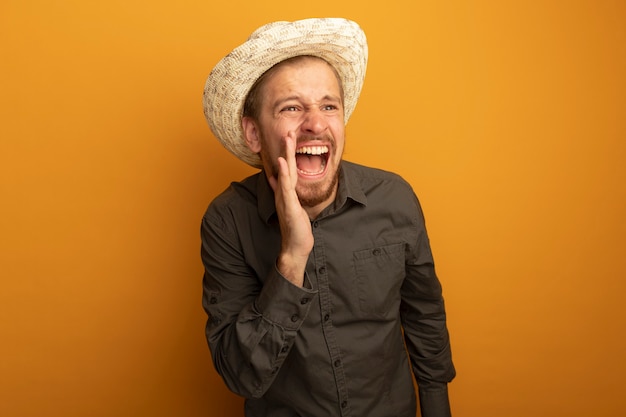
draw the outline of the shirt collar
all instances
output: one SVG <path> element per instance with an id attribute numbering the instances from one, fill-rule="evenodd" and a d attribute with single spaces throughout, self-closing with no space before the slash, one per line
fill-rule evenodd
<path id="1" fill-rule="evenodd" d="M 260 216 L 266 223 L 270 223 L 276 215 L 276 211 L 273 190 L 272 190 L 264 170 L 262 170 L 257 177 L 257 188 L 258 210 Z"/>
<path id="2" fill-rule="evenodd" d="M 339 181 L 339 185 L 334 204 L 334 211 L 339 210 L 349 198 L 359 204 L 366 205 L 367 201 L 367 198 L 365 194 L 359 177 L 355 171 L 355 166 L 351 163 L 346 161 L 342 161 L 340 166 Z"/>

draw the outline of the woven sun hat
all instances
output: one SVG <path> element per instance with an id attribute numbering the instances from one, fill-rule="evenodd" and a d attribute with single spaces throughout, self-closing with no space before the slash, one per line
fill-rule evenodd
<path id="1" fill-rule="evenodd" d="M 257 79 L 270 68 L 284 60 L 295 56 L 306 55 L 316 56 L 322 58 L 335 68 L 341 79 L 344 91 L 344 121 L 347 123 L 355 107 L 362 88 L 366 70 L 368 55 L 368 49 L 365 34 L 357 23 L 343 18 L 313 18 L 291 22 L 281 21 L 267 24 L 254 31 L 247 41 L 236 48 L 216 65 L 207 78 L 203 96 L 205 116 L 213 133 L 226 149 L 251 166 L 262 167 L 260 158 L 247 147 L 241 122 L 244 103 L 249 91 Z"/>

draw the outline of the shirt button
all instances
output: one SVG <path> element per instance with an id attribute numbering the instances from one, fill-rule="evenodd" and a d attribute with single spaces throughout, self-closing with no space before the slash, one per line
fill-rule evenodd
<path id="1" fill-rule="evenodd" d="M 287 346 L 285 346 L 281 348 L 281 352 L 284 353 L 286 353 L 289 349 L 289 347 Z"/>
<path id="2" fill-rule="evenodd" d="M 305 298 L 307 297 L 301 299 L 301 304 L 303 305 L 308 303 L 309 302 L 309 298 Z"/>
<path id="3" fill-rule="evenodd" d="M 216 304 L 217 302 L 217 298 L 215 297 L 211 297 L 209 301 L 210 304 Z"/>
<path id="4" fill-rule="evenodd" d="M 319 227 L 319 225 L 318 221 L 314 221 L 316 222 L 313 222 L 313 227 L 315 228 Z"/>
<path id="5" fill-rule="evenodd" d="M 299 320 L 299 316 L 296 314 L 295 314 L 291 316 L 291 321 L 293 322 L 297 322 Z"/>
<path id="6" fill-rule="evenodd" d="M 335 367 L 339 367 L 341 363 L 342 362 L 338 359 L 339 360 L 335 360 L 334 365 Z"/>
<path id="7" fill-rule="evenodd" d="M 377 248 L 372 251 L 372 252 L 374 256 L 379 256 L 381 254 L 381 250 L 378 248 Z"/>
<path id="8" fill-rule="evenodd" d="M 325 314 L 324 316 L 324 320 L 325 322 L 329 320 L 330 318 L 329 314 Z"/>
<path id="9" fill-rule="evenodd" d="M 341 406 L 341 408 L 346 408 L 347 406 L 347 401 L 343 400 L 345 401 L 342 401 Z"/>
<path id="10" fill-rule="evenodd" d="M 325 274 L 326 270 L 326 268 L 327 267 L 323 266 L 319 268 L 318 271 L 321 274 Z"/>

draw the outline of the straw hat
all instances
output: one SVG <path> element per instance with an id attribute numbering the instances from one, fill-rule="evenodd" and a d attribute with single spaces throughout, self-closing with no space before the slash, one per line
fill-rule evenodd
<path id="1" fill-rule="evenodd" d="M 246 42 L 236 48 L 216 65 L 207 79 L 204 91 L 204 113 L 212 131 L 224 147 L 244 162 L 255 167 L 261 167 L 261 161 L 258 155 L 249 150 L 245 142 L 241 121 L 244 103 L 247 95 L 254 82 L 266 71 L 279 62 L 292 57 L 302 55 L 312 55 L 324 59 L 336 69 L 342 81 L 345 97 L 344 102 L 345 122 L 347 122 L 354 109 L 363 84 L 367 64 L 368 52 L 365 34 L 355 22 L 340 18 L 316 18 L 289 22 L 276 22 L 265 25 L 253 32 Z"/>

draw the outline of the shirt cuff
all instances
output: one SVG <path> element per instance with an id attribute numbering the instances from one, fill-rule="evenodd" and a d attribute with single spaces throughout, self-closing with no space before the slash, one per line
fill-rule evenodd
<path id="1" fill-rule="evenodd" d="M 305 287 L 310 287 L 310 283 L 307 276 L 305 276 L 305 286 L 301 287 L 294 285 L 281 275 L 275 266 L 267 277 L 262 289 L 255 303 L 256 310 L 267 320 L 286 329 L 297 330 L 299 328 L 306 317 L 313 301 L 317 295 L 317 291 Z"/>
<path id="2" fill-rule="evenodd" d="M 426 389 L 419 389 L 419 395 L 421 415 L 423 417 L 451 417 L 451 413 L 447 385 L 444 383 L 439 386 Z"/>

